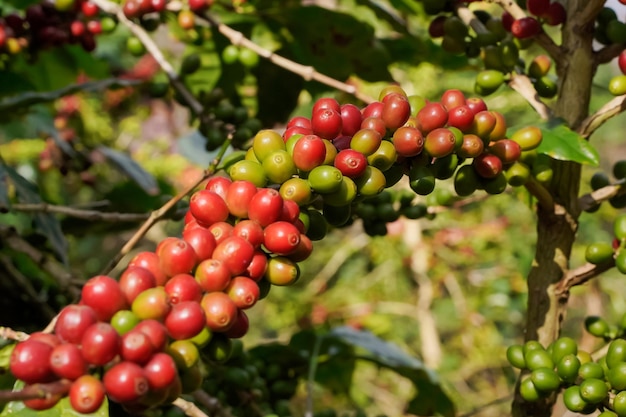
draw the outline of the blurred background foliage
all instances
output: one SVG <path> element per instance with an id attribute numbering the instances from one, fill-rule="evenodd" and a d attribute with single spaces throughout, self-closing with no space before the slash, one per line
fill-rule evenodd
<path id="1" fill-rule="evenodd" d="M 313 331 L 323 334 L 343 325 L 366 330 L 397 345 L 436 371 L 460 415 L 497 400 L 509 398 L 516 377 L 503 353 L 508 345 L 521 342 L 526 294 L 525 277 L 531 265 L 535 240 L 533 200 L 522 190 L 460 204 L 419 221 L 403 219 L 389 225 L 387 236 L 372 238 L 363 233 L 360 223 L 335 231 L 315 245 L 314 255 L 302 265 L 302 278 L 294 287 L 273 289 L 267 299 L 250 310 L 250 334 L 243 340 L 246 348 L 276 341 L 286 343 L 295 333 Z M 156 72 L 150 59 L 133 57 L 125 48 L 128 32 L 121 28 L 100 37 L 93 54 L 72 45 L 40 52 L 33 62 L 23 57 L 0 64 L 0 155 L 6 168 L 0 175 L 1 190 L 15 204 L 17 187 L 5 185 L 8 169 L 32 183 L 33 202 L 121 213 L 149 213 L 198 176 L 213 156 L 198 138 L 197 124 L 169 89 L 162 99 L 153 94 L 164 76 L 144 77 L 142 71 Z M 216 8 L 216 17 L 267 49 L 357 87 L 360 92 L 376 97 L 381 87 L 396 81 L 409 93 L 437 100 L 445 89 L 457 88 L 471 96 L 477 63 L 467 57 L 449 55 L 427 36 L 428 19 L 419 2 L 350 0 L 309 2 L 258 0 L 238 13 Z M 10 245 L 0 247 L 0 325 L 30 332 L 44 327 L 59 308 L 75 299 L 71 288 L 102 270 L 136 229 L 140 222 L 107 222 L 56 215 L 41 215 L 45 229 L 33 223 L 33 213 L 12 211 L 0 215 L 3 242 L 9 237 L 8 225 L 45 257 L 71 271 L 71 278 L 63 282 L 42 265 Z M 199 54 L 201 70 L 183 80 L 197 96 L 220 89 L 231 104 L 244 107 L 265 126 L 280 130 L 291 115 L 308 115 L 315 98 L 332 95 L 342 102 L 359 102 L 352 97 L 315 82 L 309 82 L 262 59 L 254 67 L 224 62 L 221 52 L 230 42 L 213 28 L 199 26 L 194 33 L 184 32 L 172 21 L 152 34 L 176 68 L 187 54 Z M 412 384 L 374 362 L 358 362 L 345 390 L 315 389 L 316 407 L 340 409 L 356 404 L 370 415 L 401 415 L 415 392 Z M 626 312 L 625 291 L 616 273 L 610 271 L 587 285 L 574 289 L 565 331 L 592 351 L 595 341 L 583 333 L 582 320 L 587 314 L 602 315 L 614 322 Z M 619 116 L 602 127 L 592 141 L 603 157 L 601 167 L 585 167 L 585 177 L 608 167 L 626 151 L 623 138 L 625 119 Z M 616 213 L 605 205 L 596 213 L 582 215 L 574 262 L 584 263 L 585 244 L 611 238 L 609 219 Z M 522 97 L 504 87 L 486 99 L 489 107 L 505 114 L 510 127 L 539 121 Z M 182 220 L 176 216 L 155 226 L 120 266 L 139 250 L 152 249 L 162 238 L 181 232 Z M 617 70 L 611 63 L 598 71 L 592 108 L 598 108 L 611 97 L 604 86 Z M 483 409 L 477 415 L 500 415 L 509 409 L 508 400 Z M 101 83 L 69 95 L 55 94 L 60 89 L 84 82 Z M 20 1 L 3 2 L 3 13 L 20 7 Z M 302 406 L 307 394 L 300 388 L 292 403 Z M 27 94 L 39 94 L 33 102 Z M 526 57 L 538 52 L 529 48 Z"/>

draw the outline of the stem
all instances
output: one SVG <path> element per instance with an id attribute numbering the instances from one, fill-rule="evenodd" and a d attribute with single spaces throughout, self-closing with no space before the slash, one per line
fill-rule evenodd
<path id="1" fill-rule="evenodd" d="M 313 348 L 309 362 L 309 369 L 307 377 L 307 382 L 306 386 L 307 388 L 306 409 L 304 417 L 313 417 L 313 408 L 314 404 L 313 393 L 315 376 L 317 368 L 319 356 L 319 352 L 321 347 L 323 337 L 316 334 L 315 344 L 314 344 Z"/>
<path id="2" fill-rule="evenodd" d="M 41 383 L 29 385 L 18 391 L 4 390 L 0 391 L 0 401 L 4 402 L 7 401 L 22 401 L 30 399 L 43 398 L 55 395 L 59 395 L 62 396 L 68 394 L 72 382 L 66 379 L 62 379 L 51 383 Z"/>
<path id="3" fill-rule="evenodd" d="M 226 140 L 222 145 L 215 158 L 210 165 L 199 178 L 165 203 L 162 207 L 152 212 L 148 218 L 126 244 L 122 247 L 117 255 L 113 257 L 106 267 L 102 272 L 103 276 L 107 274 L 119 263 L 121 259 L 131 251 L 134 247 L 158 221 L 165 217 L 168 211 L 174 207 L 177 202 L 181 200 L 193 191 L 197 186 L 216 172 L 219 163 L 230 145 L 230 140 Z"/>

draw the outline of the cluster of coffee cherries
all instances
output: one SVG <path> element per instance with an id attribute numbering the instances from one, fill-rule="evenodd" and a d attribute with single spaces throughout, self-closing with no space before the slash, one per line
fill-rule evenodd
<path id="1" fill-rule="evenodd" d="M 585 319 L 585 328 L 590 334 L 604 339 L 607 343 L 603 356 L 595 359 L 587 352 L 579 349 L 576 342 L 568 337 L 561 337 L 545 348 L 537 341 L 529 341 L 522 345 L 511 345 L 507 351 L 507 358 L 511 365 L 527 372 L 523 377 L 519 389 L 520 395 L 527 401 L 537 401 L 561 390 L 564 404 L 570 411 L 583 414 L 590 414 L 599 410 L 602 417 L 626 417 L 626 341 L 623 337 L 626 333 L 626 316 L 623 317 L 619 325 L 611 326 L 602 317 L 590 316 Z"/>
<path id="2" fill-rule="evenodd" d="M 622 273 L 626 275 L 626 214 L 621 214 L 615 218 L 613 225 L 614 237 L 612 242 L 596 242 L 587 246 L 585 253 L 585 258 L 587 262 L 597 265 L 605 264 L 614 260 L 616 268 Z"/>
<path id="3" fill-rule="evenodd" d="M 354 207 L 395 184 L 404 176 L 408 176 L 410 188 L 418 195 L 430 195 L 435 188 L 436 181 L 454 177 L 454 187 L 459 196 L 468 196 L 480 188 L 493 195 L 503 192 L 508 184 L 515 186 L 523 185 L 531 175 L 531 168 L 519 159 L 525 154 L 532 152 L 542 141 L 541 130 L 535 127 L 521 129 L 508 138 L 506 121 L 500 112 L 489 111 L 481 98 L 466 98 L 461 91 L 452 89 L 443 93 L 439 102 L 426 100 L 416 96 L 409 97 L 399 86 L 389 86 L 381 92 L 379 100 L 360 108 L 352 104 L 340 104 L 333 98 L 321 98 L 314 103 L 310 117 L 298 116 L 291 118 L 282 136 L 273 130 L 263 130 L 255 135 L 244 159 L 232 165 L 229 170 L 230 177 L 237 180 L 248 180 L 260 188 L 269 184 L 278 188 L 284 199 L 294 201 L 301 207 L 317 207 L 331 226 L 340 226 L 351 223 Z"/>
<path id="4" fill-rule="evenodd" d="M 59 314 L 52 334 L 37 333 L 15 346 L 10 361 L 11 374 L 28 385 L 56 381 L 69 384 L 69 402 L 76 411 L 87 413 L 97 410 L 106 397 L 132 411 L 141 411 L 171 402 L 182 393 L 192 392 L 200 387 L 206 370 L 200 358 L 203 354 L 210 360 L 224 360 L 228 355 L 230 340 L 242 337 L 248 330 L 249 322 L 245 312 L 268 293 L 271 285 L 289 286 L 298 280 L 300 273 L 298 263 L 308 257 L 312 250 L 311 240 L 305 234 L 306 227 L 297 204 L 282 198 L 276 189 L 257 187 L 250 182 L 215 176 L 208 181 L 205 188 L 192 195 L 181 238 L 169 237 L 160 242 L 155 250 L 136 253 L 117 280 L 103 275 L 93 277 L 84 284 L 79 303 L 66 306 Z M 64 394 L 26 401 L 30 408 L 43 409 L 53 406 Z"/>
<path id="5" fill-rule="evenodd" d="M 41 50 L 68 44 L 80 44 L 85 50 L 90 51 L 94 50 L 96 45 L 95 37 L 103 32 L 103 27 L 99 17 L 99 10 L 97 6 L 87 0 L 75 0 L 65 1 L 59 0 L 54 2 L 46 1 L 30 5 L 23 14 L 13 13 L 0 17 L 0 52 L 9 55 L 14 55 L 26 50 L 33 54 Z"/>
<path id="6" fill-rule="evenodd" d="M 429 25 L 429 35 L 433 38 L 442 38 L 441 47 L 449 53 L 463 54 L 471 58 L 480 58 L 485 70 L 478 74 L 475 86 L 476 92 L 481 95 L 488 95 L 496 91 L 505 82 L 505 74 L 512 71 L 523 72 L 525 66 L 520 57 L 520 51 L 532 45 L 533 38 L 543 32 L 542 24 L 556 26 L 565 22 L 566 12 L 561 3 L 548 0 L 528 0 L 524 6 L 530 15 L 515 20 L 509 13 L 505 12 L 500 16 L 495 16 L 484 10 L 474 10 L 475 17 L 482 23 L 483 30 L 474 32 L 458 17 L 445 8 L 439 7 L 426 7 L 433 14 L 448 12 L 436 16 Z M 534 83 L 540 96 L 550 98 L 556 94 L 556 84 L 543 73 L 535 78 Z"/>

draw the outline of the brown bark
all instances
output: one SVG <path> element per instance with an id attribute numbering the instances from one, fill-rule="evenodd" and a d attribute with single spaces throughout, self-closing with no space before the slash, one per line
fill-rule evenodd
<path id="1" fill-rule="evenodd" d="M 554 165 L 554 177 L 549 189 L 555 203 L 554 207 L 537 207 L 537 240 L 535 260 L 528 277 L 528 298 L 525 340 L 539 340 L 546 347 L 559 337 L 562 322 L 565 316 L 568 299 L 568 293 L 557 291 L 559 282 L 567 275 L 572 246 L 575 240 L 580 212 L 578 198 L 581 173 L 581 166 L 577 163 L 557 160 Z M 567 13 L 568 19 L 562 30 L 562 51 L 556 64 L 557 73 L 559 77 L 559 94 L 554 110 L 555 116 L 564 119 L 569 127 L 575 131 L 588 115 L 592 80 L 596 69 L 592 47 L 594 16 L 589 16 L 589 11 L 596 12 L 604 1 L 594 0 L 572 0 L 567 2 Z M 556 400 L 556 394 L 536 403 L 525 402 L 517 394 L 512 407 L 513 415 L 517 417 L 537 417 L 550 416 Z"/>

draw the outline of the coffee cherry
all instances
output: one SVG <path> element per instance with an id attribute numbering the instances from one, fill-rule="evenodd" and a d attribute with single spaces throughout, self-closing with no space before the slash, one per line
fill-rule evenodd
<path id="1" fill-rule="evenodd" d="M 87 372 L 87 364 L 82 355 L 81 349 L 75 343 L 66 343 L 57 346 L 53 349 L 50 355 L 50 368 L 59 378 L 63 378 L 71 380 L 75 380 Z"/>
<path id="2" fill-rule="evenodd" d="M 337 154 L 334 161 L 334 166 L 340 171 L 343 176 L 354 178 L 361 176 L 364 172 L 368 164 L 366 157 L 360 152 L 350 149 L 344 149 Z"/>
<path id="3" fill-rule="evenodd" d="M 189 244 L 193 249 L 195 253 L 197 261 L 200 262 L 211 257 L 214 250 L 217 245 L 215 237 L 209 230 L 199 227 L 195 228 L 183 229 L 182 236 L 183 240 Z"/>
<path id="4" fill-rule="evenodd" d="M 214 237 L 216 243 L 216 247 L 227 238 L 233 235 L 232 231 L 233 231 L 234 227 L 230 223 L 224 222 L 217 222 L 210 226 L 208 229 Z"/>
<path id="5" fill-rule="evenodd" d="M 147 269 L 137 266 L 128 266 L 120 276 L 119 283 L 121 289 L 126 299 L 127 305 L 131 305 L 134 300 L 139 294 L 145 290 L 156 286 L 156 281 L 153 274 Z"/>
<path id="6" fill-rule="evenodd" d="M 110 324 L 102 322 L 98 322 L 89 327 L 84 333 L 81 340 L 82 354 L 84 359 L 90 364 L 99 366 L 107 364 L 115 358 L 120 351 L 121 343 L 121 338 L 117 332 Z"/>
<path id="7" fill-rule="evenodd" d="M 556 26 L 561 24 L 565 22 L 566 18 L 566 11 L 564 7 L 561 3 L 556 2 L 552 2 L 549 7 L 548 11 L 543 15 L 546 23 L 551 26 Z"/>
<path id="8" fill-rule="evenodd" d="M 203 290 L 207 292 L 212 292 L 221 291 L 226 288 L 231 278 L 231 272 L 222 261 L 214 259 L 209 259 L 200 263 L 197 267 L 195 273 L 195 279 Z"/>
<path id="9" fill-rule="evenodd" d="M 463 132 L 469 132 L 472 126 L 474 118 L 474 113 L 469 106 L 463 104 L 455 107 L 449 110 L 448 117 L 448 125 L 459 129 Z"/>
<path id="10" fill-rule="evenodd" d="M 206 317 L 206 325 L 210 330 L 218 332 L 225 331 L 233 325 L 237 315 L 237 308 L 235 304 L 227 294 L 220 292 L 211 292 L 204 295 L 201 301 L 201 305 Z"/>
<path id="11" fill-rule="evenodd" d="M 541 27 L 539 23 L 535 18 L 531 17 L 524 17 L 514 21 L 511 27 L 511 32 L 516 38 L 521 39 L 526 39 L 531 38 L 535 36 L 541 32 Z"/>
<path id="12" fill-rule="evenodd" d="M 130 361 L 139 364 L 145 364 L 152 356 L 155 349 L 147 334 L 137 329 L 133 329 L 122 336 L 121 340 L 120 355 L 123 360 Z"/>
<path id="13" fill-rule="evenodd" d="M 83 335 L 86 329 L 98 321 L 95 311 L 90 306 L 71 304 L 62 309 L 55 324 L 55 334 L 63 341 L 69 343 L 80 344 Z"/>
<path id="14" fill-rule="evenodd" d="M 405 94 L 392 93 L 385 96 L 382 101 L 383 105 L 381 113 L 381 118 L 385 124 L 386 128 L 393 131 L 404 125 L 411 114 L 411 108 Z"/>
<path id="15" fill-rule="evenodd" d="M 406 127 L 401 127 L 396 130 L 393 135 L 392 140 L 394 147 L 398 155 L 406 157 L 411 157 L 420 154 L 424 146 L 424 138 L 421 131 L 416 128 L 404 126 Z M 473 121 L 473 114 L 472 119 Z"/>
<path id="16" fill-rule="evenodd" d="M 104 401 L 105 393 L 104 385 L 99 379 L 92 375 L 84 375 L 73 382 L 68 395 L 70 400 L 70 404 L 74 410 L 84 414 L 92 413 L 99 409 Z"/>
<path id="17" fill-rule="evenodd" d="M 248 181 L 234 181 L 228 188 L 225 199 L 226 204 L 231 215 L 238 217 L 244 218 L 248 216 L 248 208 L 250 201 L 257 191 L 257 187 L 252 183 Z"/>
<path id="18" fill-rule="evenodd" d="M 298 140 L 295 144 L 292 153 L 293 161 L 297 169 L 304 171 L 309 171 L 318 166 L 322 165 L 326 157 L 326 145 L 319 136 L 313 135 L 305 135 Z M 359 114 L 359 125 L 360 123 L 360 112 Z"/>
<path id="19" fill-rule="evenodd" d="M 170 308 L 169 298 L 163 287 L 155 287 L 144 291 L 136 297 L 132 304 L 131 309 L 141 320 L 153 319 L 155 320 L 162 321 L 169 312 Z"/>
<path id="20" fill-rule="evenodd" d="M 254 248 L 250 242 L 238 236 L 232 236 L 225 239 L 223 242 L 219 243 L 213 253 L 213 259 L 221 261 L 230 272 L 232 276 L 240 275 L 245 272 L 252 259 L 254 252 Z"/>
<path id="21" fill-rule="evenodd" d="M 148 336 L 151 342 L 154 347 L 155 351 L 161 351 L 164 349 L 167 342 L 167 330 L 164 324 L 156 320 L 152 319 L 147 319 L 142 321 L 136 325 L 135 330 L 141 331 Z"/>
<path id="22" fill-rule="evenodd" d="M 419 128 L 425 135 L 434 129 L 443 127 L 448 120 L 448 113 L 442 104 L 434 102 L 425 105 L 417 114 L 417 120 L 419 124 Z"/>
<path id="23" fill-rule="evenodd" d="M 300 271 L 297 263 L 285 257 L 278 256 L 269 258 L 265 277 L 272 285 L 283 286 L 291 285 L 297 281 L 300 275 Z"/>
<path id="24" fill-rule="evenodd" d="M 42 398 L 34 398 L 28 399 L 23 401 L 23 403 L 28 409 L 40 411 L 46 410 L 50 409 L 59 403 L 59 401 L 63 398 L 63 394 L 49 394 Z M 27 383 L 24 387 L 25 388 L 29 386 Z"/>
<path id="25" fill-rule="evenodd" d="M 278 191 L 268 188 L 259 190 L 251 200 L 248 210 L 248 215 L 250 219 L 258 222 L 263 227 L 264 227 L 278 220 L 282 212 L 283 201 Z"/>
<path id="26" fill-rule="evenodd" d="M 454 151 L 456 144 L 456 137 L 448 128 L 436 128 L 427 134 L 424 144 L 424 150 L 429 155 L 436 158 L 444 157 L 450 154 Z"/>
<path id="27" fill-rule="evenodd" d="M 237 339 L 242 337 L 248 332 L 249 326 L 249 320 L 247 314 L 242 310 L 238 310 L 237 318 L 233 326 L 228 329 L 224 334 L 227 337 L 231 339 Z"/>
<path id="28" fill-rule="evenodd" d="M 593 243 L 587 246 L 585 253 L 585 258 L 587 262 L 594 264 L 599 264 L 610 261 L 613 258 L 614 252 L 612 245 L 610 243 L 602 242 L 596 242 L 598 243 Z"/>
<path id="29" fill-rule="evenodd" d="M 519 159 L 521 155 L 521 149 L 520 145 L 516 142 L 512 140 L 508 139 L 502 139 L 493 143 L 489 148 L 489 152 L 496 156 L 500 159 L 503 164 L 511 164 Z"/>
<path id="30" fill-rule="evenodd" d="M 351 136 L 359 130 L 361 126 L 362 119 L 362 115 L 360 110 L 357 106 L 353 104 L 347 103 L 340 106 L 340 112 L 342 120 L 342 129 L 341 134 L 348 136 Z"/>
<path id="31" fill-rule="evenodd" d="M 185 301 L 192 301 L 199 302 L 202 296 L 202 289 L 192 275 L 188 274 L 179 274 L 174 276 L 165 284 L 164 289 L 168 297 L 169 302 L 173 305 Z"/>
<path id="32" fill-rule="evenodd" d="M 149 391 L 149 385 L 145 373 L 142 367 L 132 362 L 124 361 L 116 364 L 106 371 L 103 377 L 103 381 L 106 392 L 109 398 L 114 401 L 120 403 L 129 403 L 139 399 Z"/>
<path id="33" fill-rule="evenodd" d="M 308 179 L 311 188 L 315 191 L 321 194 L 330 193 L 337 191 L 341 185 L 343 177 L 340 170 L 332 166 L 323 165 L 313 169 L 309 174 Z"/>
<path id="34" fill-rule="evenodd" d="M 527 10 L 532 14 L 540 17 L 547 13 L 550 6 L 550 0 L 526 0 L 526 6 Z"/>
<path id="35" fill-rule="evenodd" d="M 159 390 L 172 387 L 175 383 L 178 376 L 177 369 L 174 359 L 169 355 L 165 353 L 155 353 L 152 357 L 143 367 L 145 376 L 146 376 L 150 390 Z"/>
<path id="36" fill-rule="evenodd" d="M 542 394 L 537 389 L 532 381 L 533 380 L 529 377 L 521 381 L 520 388 L 520 394 L 522 398 L 526 401 L 531 402 L 537 401 L 541 398 Z"/>
<path id="37" fill-rule="evenodd" d="M 145 251 L 139 253 L 132 258 L 127 267 L 136 266 L 141 267 L 147 269 L 154 277 L 157 286 L 165 284 L 168 278 L 160 268 L 160 263 L 158 255 L 153 252 Z"/>
<path id="38" fill-rule="evenodd" d="M 259 300 L 260 292 L 258 284 L 250 278 L 240 276 L 232 279 L 225 291 L 228 296 L 232 299 L 237 308 L 242 309 L 246 309 L 250 308 Z"/>
<path id="39" fill-rule="evenodd" d="M 53 371 L 50 364 L 50 359 L 53 349 L 49 344 L 35 340 L 27 340 L 17 344 L 11 353 L 10 362 L 10 370 L 12 375 L 28 384 L 47 382 L 53 378 Z"/>
<path id="40" fill-rule="evenodd" d="M 81 294 L 81 303 L 92 308 L 99 320 L 104 321 L 109 321 L 116 312 L 127 307 L 126 297 L 117 281 L 111 277 L 100 275 L 92 278 L 87 281 L 83 287 Z"/>
<path id="41" fill-rule="evenodd" d="M 222 196 L 207 189 L 198 191 L 191 196 L 189 204 L 189 209 L 198 223 L 206 227 L 218 222 L 225 221 L 229 215 L 228 207 Z"/>

